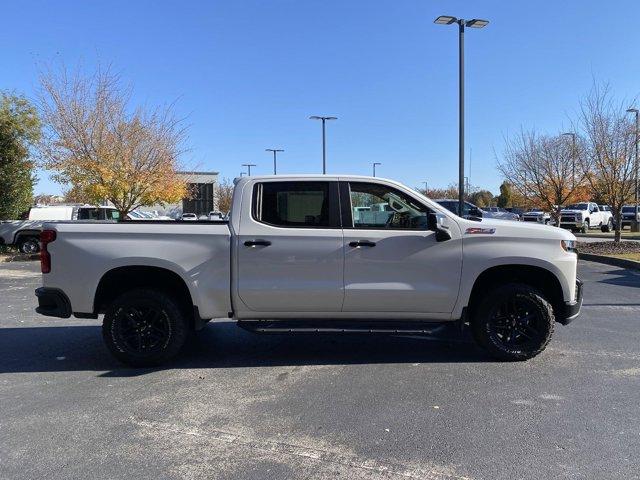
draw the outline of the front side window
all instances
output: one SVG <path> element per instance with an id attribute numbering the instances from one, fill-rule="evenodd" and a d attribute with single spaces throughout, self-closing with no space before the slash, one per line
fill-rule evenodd
<path id="1" fill-rule="evenodd" d="M 418 229 L 423 230 L 427 228 L 427 217 L 429 209 L 404 193 L 385 185 L 353 182 L 350 185 L 350 194 L 353 228 L 364 229 Z"/>
<path id="2" fill-rule="evenodd" d="M 254 188 L 254 199 L 253 212 L 255 220 L 268 224 L 281 227 L 323 228 L 329 228 L 335 224 L 330 206 L 331 200 L 329 182 L 266 182 L 257 184 Z"/>

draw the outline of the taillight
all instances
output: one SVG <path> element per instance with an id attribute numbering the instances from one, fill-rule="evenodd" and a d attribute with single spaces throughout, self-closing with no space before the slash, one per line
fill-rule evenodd
<path id="1" fill-rule="evenodd" d="M 52 242 L 56 239 L 56 232 L 53 230 L 43 230 L 40 235 L 41 251 L 40 249 L 41 272 L 44 273 L 49 273 L 51 270 L 51 258 L 50 254 L 47 249 L 47 245 Z"/>

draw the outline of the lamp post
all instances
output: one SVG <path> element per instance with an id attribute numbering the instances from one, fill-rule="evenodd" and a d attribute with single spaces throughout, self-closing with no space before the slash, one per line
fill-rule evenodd
<path id="1" fill-rule="evenodd" d="M 426 181 L 424 181 L 420 183 L 423 183 L 425 186 L 425 197 L 428 191 L 428 182 Z"/>
<path id="2" fill-rule="evenodd" d="M 572 132 L 566 132 L 561 134 L 563 135 L 561 136 L 570 136 L 572 139 L 572 189 L 575 189 L 575 172 L 577 152 L 576 143 L 576 134 Z"/>
<path id="3" fill-rule="evenodd" d="M 373 177 L 376 177 L 376 166 L 381 165 L 383 165 L 379 162 L 373 162 L 372 167 L 373 165 Z"/>
<path id="4" fill-rule="evenodd" d="M 459 210 L 458 215 L 463 216 L 464 194 L 464 33 L 465 27 L 474 28 L 483 28 L 489 23 L 487 20 L 477 19 L 472 19 L 468 21 L 451 16 L 440 16 L 435 19 L 434 23 L 442 25 L 450 25 L 457 22 L 459 29 L 459 154 L 458 203 Z"/>
<path id="5" fill-rule="evenodd" d="M 277 153 L 280 152 L 284 152 L 284 150 L 282 149 L 265 149 L 265 151 L 272 152 L 273 152 L 273 174 L 277 176 Z"/>
<path id="6" fill-rule="evenodd" d="M 635 221 L 632 225 L 632 230 L 636 232 L 640 231 L 640 224 L 637 220 L 639 204 L 638 186 L 638 152 L 639 132 L 640 128 L 639 119 L 639 110 L 635 108 L 630 108 L 626 111 L 635 114 L 635 146 L 634 169 L 634 183 L 635 217 Z"/>
<path id="7" fill-rule="evenodd" d="M 247 175 L 250 176 L 251 176 L 251 167 L 256 166 L 256 164 L 251 164 L 247 163 L 249 164 L 242 164 L 242 166 L 246 166 L 248 170 Z"/>
<path id="8" fill-rule="evenodd" d="M 327 120 L 336 120 L 338 117 L 328 116 L 310 116 L 309 119 L 318 120 L 322 120 L 322 150 L 323 170 L 322 174 L 326 174 L 326 127 L 325 125 Z"/>

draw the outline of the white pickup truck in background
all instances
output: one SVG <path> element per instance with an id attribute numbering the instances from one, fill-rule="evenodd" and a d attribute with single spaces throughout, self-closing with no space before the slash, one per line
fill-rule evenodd
<path id="1" fill-rule="evenodd" d="M 95 318 L 103 313 L 103 337 L 109 350 L 120 360 L 131 365 L 157 365 L 179 353 L 189 330 L 198 330 L 209 318 L 235 318 L 240 326 L 254 332 L 324 332 L 422 334 L 438 323 L 468 324 L 476 341 L 497 359 L 524 360 L 539 354 L 550 340 L 556 322 L 567 324 L 578 315 L 582 301 L 581 283 L 576 277 L 575 236 L 563 230 L 542 225 L 491 219 L 465 220 L 406 186 L 380 178 L 348 176 L 310 175 L 246 177 L 236 181 L 229 222 L 189 222 L 55 223 L 44 225 L 41 258 L 44 285 L 36 291 L 39 314 L 63 317 Z"/>
<path id="2" fill-rule="evenodd" d="M 586 234 L 590 228 L 599 228 L 604 232 L 609 232 L 613 230 L 614 222 L 613 216 L 610 209 L 601 208 L 599 205 L 593 202 L 583 202 L 570 205 L 562 209 L 560 213 L 560 227 L 574 231 L 579 231 Z"/>
<path id="3" fill-rule="evenodd" d="M 105 206 L 93 206 L 62 205 L 58 206 L 31 207 L 27 220 L 18 220 L 0 221 L 0 245 L 16 246 L 20 252 L 30 254 L 36 253 L 40 250 L 39 239 L 43 224 L 48 221 L 91 220 L 105 220 L 114 221 L 119 219 L 119 213 L 116 208 Z"/>

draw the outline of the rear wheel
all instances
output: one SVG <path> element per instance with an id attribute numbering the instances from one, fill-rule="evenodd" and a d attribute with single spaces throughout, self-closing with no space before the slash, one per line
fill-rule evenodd
<path id="1" fill-rule="evenodd" d="M 602 226 L 602 232 L 611 232 L 613 229 L 613 221 L 610 217 L 607 224 Z"/>
<path id="2" fill-rule="evenodd" d="M 184 344 L 188 334 L 188 322 L 180 306 L 173 297 L 162 292 L 148 289 L 138 289 L 123 294 L 116 298 L 108 308 L 105 314 L 102 331 L 104 341 L 112 354 L 120 361 L 131 366 L 140 367 L 156 366 L 176 356 Z"/>
<path id="3" fill-rule="evenodd" d="M 501 360 L 512 361 L 526 360 L 534 357 L 544 350 L 552 335 L 555 321 L 552 306 L 536 289 L 524 284 L 507 284 L 494 289 L 480 302 L 471 321 L 471 331 L 477 343 L 484 348 L 493 356 Z"/>
<path id="4" fill-rule="evenodd" d="M 22 237 L 18 243 L 18 248 L 21 253 L 30 254 L 34 254 L 40 252 L 40 245 L 38 237 Z"/>

